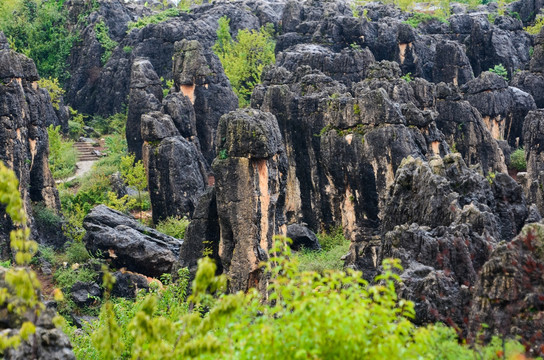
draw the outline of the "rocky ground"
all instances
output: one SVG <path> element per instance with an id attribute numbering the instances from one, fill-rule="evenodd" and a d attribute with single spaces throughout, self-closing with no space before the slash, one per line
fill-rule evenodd
<path id="1" fill-rule="evenodd" d="M 80 27 L 82 39 L 71 51 L 65 101 L 81 113 L 110 116 L 129 106 L 126 133 L 128 147 L 146 166 L 154 224 L 171 216 L 187 216 L 191 221 L 184 240 L 169 237 L 101 204 L 84 219 L 86 248 L 110 259 L 115 266 L 153 277 L 187 266 L 193 273 L 204 249 L 217 261 L 219 270 L 228 275 L 230 292 L 265 286 L 259 263 L 267 258 L 276 233 L 296 237 L 295 247 L 320 247 L 312 233 L 340 226 L 351 243 L 344 266 L 360 270 L 370 279 L 381 271 L 381 261 L 391 256 L 402 260 L 400 295 L 416 303 L 416 324 L 441 321 L 455 327 L 464 337 L 473 338 L 481 331 L 487 339 L 493 334 L 521 336 L 532 355 L 543 355 L 544 258 L 541 216 L 544 212 L 543 188 L 544 98 L 544 30 L 534 37 L 523 30 L 544 4 L 537 1 L 520 0 L 507 6 L 519 16 L 497 16 L 492 23 L 488 14 L 497 11 L 493 3 L 470 12 L 464 5 L 455 5 L 447 22 L 432 20 L 414 27 L 404 22 L 410 16 L 387 4 L 365 4 L 365 16 L 355 17 L 347 3 L 340 1 L 237 1 L 206 4 L 159 23 L 127 31 L 127 24 L 149 11 L 142 4 L 103 0 Z M 49 101 L 47 92 L 36 85 L 38 77 L 33 61 L 9 49 L 6 39 L 0 35 L 0 121 L 0 158 L 16 171 L 28 210 L 32 201 L 43 201 L 54 210 L 59 208 L 58 196 L 47 165 L 47 125 L 64 121 Z M 264 69 L 261 82 L 253 90 L 250 107 L 241 109 L 219 59 L 212 51 L 219 17 L 229 16 L 232 33 L 272 23 L 276 30 L 276 63 Z M 119 43 L 106 63 L 102 63 L 103 49 L 97 39 L 94 25 L 101 20 L 109 26 L 111 38 Z M 511 178 L 510 154 L 520 146 L 526 150 L 527 169 Z M 72 18 L 76 18 L 84 6 L 82 0 L 66 0 Z M 487 70 L 501 63 L 506 71 L 506 78 Z M 174 80 L 169 94 L 165 96 L 161 78 Z M 5 240 L 10 224 L 3 216 L 1 238 Z"/>

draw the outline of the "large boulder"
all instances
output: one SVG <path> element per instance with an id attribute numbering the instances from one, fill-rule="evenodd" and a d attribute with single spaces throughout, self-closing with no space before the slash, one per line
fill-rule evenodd
<path id="1" fill-rule="evenodd" d="M 119 268 L 125 267 L 129 270 L 153 277 L 157 277 L 165 273 L 170 273 L 178 263 L 179 249 L 183 241 L 161 233 L 140 223 L 134 219 L 118 211 L 109 208 L 104 205 L 98 205 L 85 218 L 83 223 L 86 233 L 84 240 L 86 247 L 91 253 L 111 260 L 112 264 Z"/>

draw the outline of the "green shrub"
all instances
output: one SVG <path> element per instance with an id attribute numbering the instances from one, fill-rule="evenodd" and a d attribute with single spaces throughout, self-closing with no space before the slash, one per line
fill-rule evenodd
<path id="1" fill-rule="evenodd" d="M 496 338 L 486 347 L 477 346 L 473 349 L 460 343 L 454 329 L 440 324 L 418 327 L 411 321 L 415 314 L 414 303 L 399 298 L 395 290 L 401 280 L 397 273 L 400 261 L 388 259 L 383 262 L 383 274 L 377 277 L 375 285 L 368 284 L 357 271 L 299 272 L 296 260 L 281 240 L 276 240 L 276 245 L 271 252 L 272 256 L 265 269 L 269 277 L 266 299 L 254 290 L 221 296 L 226 286 L 226 276 L 215 276 L 216 267 L 209 258 L 201 258 L 193 284 L 191 296 L 185 301 L 184 280 L 173 292 L 171 284 L 157 290 L 133 303 L 122 300 L 109 301 L 103 306 L 99 320 L 91 324 L 80 340 L 72 329 L 67 329 L 73 339 L 74 351 L 83 359 L 97 358 L 170 359 L 374 359 L 449 359 L 456 360 L 480 358 L 498 359 L 503 351 L 506 359 L 523 353 L 524 349 L 518 342 Z"/>
<path id="2" fill-rule="evenodd" d="M 522 148 L 518 148 L 511 154 L 510 159 L 510 167 L 518 171 L 527 171 L 526 153 L 524 149 Z"/>
<path id="3" fill-rule="evenodd" d="M 67 70 L 67 60 L 73 44 L 77 38 L 77 34 L 69 33 L 67 21 L 67 10 L 63 5 L 65 0 L 1 0 L 0 5 L 0 27 L 10 41 L 13 50 L 24 53 L 35 61 L 39 74 L 45 78 L 59 79 L 62 84 L 69 76 Z"/>
<path id="4" fill-rule="evenodd" d="M 121 158 L 121 162 L 120 167 L 121 175 L 128 186 L 135 188 L 138 192 L 138 201 L 140 205 L 140 210 L 143 211 L 143 205 L 144 205 L 142 193 L 146 189 L 147 185 L 147 178 L 144 165 L 141 160 L 135 162 L 135 156 L 131 154 Z"/>
<path id="5" fill-rule="evenodd" d="M 507 81 L 508 81 L 508 74 L 506 68 L 501 64 L 497 65 L 493 66 L 495 67 L 489 69 L 488 71 L 492 72 L 502 77 Z"/>
<path id="6" fill-rule="evenodd" d="M 123 46 L 123 51 L 128 54 L 132 53 L 133 49 L 131 46 L 125 46 L 124 48 Z"/>
<path id="7" fill-rule="evenodd" d="M 412 16 L 402 23 L 404 23 L 410 25 L 415 28 L 417 28 L 419 24 L 429 22 L 433 20 L 437 20 L 441 22 L 446 23 L 447 22 L 446 18 L 435 15 L 424 13 L 414 12 Z"/>
<path id="8" fill-rule="evenodd" d="M 88 124 L 95 129 L 99 134 L 103 135 L 118 134 L 120 135 L 125 133 L 125 129 L 127 120 L 127 116 L 126 113 L 117 113 L 107 118 L 104 118 L 100 116 L 94 116 Z"/>
<path id="9" fill-rule="evenodd" d="M 66 256 L 67 260 L 70 264 L 79 263 L 84 263 L 91 258 L 91 257 L 84 244 L 83 241 L 73 241 L 66 249 Z"/>
<path id="10" fill-rule="evenodd" d="M 326 270 L 342 270 L 344 263 L 340 258 L 343 256 L 349 251 L 350 241 L 344 237 L 342 227 L 334 228 L 330 233 L 320 233 L 317 236 L 321 246 L 321 251 L 313 251 L 305 249 L 298 253 L 299 269 L 301 271 L 313 271 L 321 273 Z"/>
<path id="11" fill-rule="evenodd" d="M 33 215 L 36 222 L 38 224 L 42 227 L 49 230 L 53 230 L 60 227 L 62 223 L 62 219 L 54 210 L 47 207 L 42 203 L 33 204 Z"/>
<path id="12" fill-rule="evenodd" d="M 8 260 L 2 261 L 0 261 L 0 267 L 6 268 L 10 268 L 11 266 L 11 261 L 9 258 Z"/>
<path id="13" fill-rule="evenodd" d="M 160 222 L 156 226 L 156 230 L 167 235 L 180 239 L 184 239 L 186 230 L 190 222 L 186 217 L 180 218 L 170 217 Z"/>
<path id="14" fill-rule="evenodd" d="M 48 77 L 50 78 L 42 78 L 38 80 L 38 84 L 41 88 L 45 88 L 48 92 L 50 96 L 53 107 L 58 111 L 60 107 L 60 103 L 61 99 L 65 92 L 60 85 L 58 79 Z"/>
<path id="15" fill-rule="evenodd" d="M 98 274 L 94 271 L 85 267 L 81 267 L 77 268 L 70 266 L 60 267 L 54 274 L 54 279 L 57 285 L 63 290 L 65 294 L 69 294 L 72 287 L 75 283 L 79 281 L 84 282 L 92 282 L 97 280 Z"/>
<path id="16" fill-rule="evenodd" d="M 230 81 L 233 89 L 239 99 L 239 105 L 242 107 L 249 106 L 250 97 L 254 87 L 261 82 L 261 75 L 264 67 L 275 62 L 275 42 L 273 38 L 273 26 L 269 24 L 258 31 L 252 30 L 240 30 L 237 35 L 236 40 L 233 40 L 230 34 L 230 20 L 225 15 L 219 19 L 218 24 L 217 35 L 218 39 L 213 47 L 214 51 L 219 58 L 222 64 L 226 74 Z"/>
<path id="17" fill-rule="evenodd" d="M 526 31 L 530 34 L 535 35 L 539 34 L 541 30 L 544 25 L 544 16 L 543 14 L 539 14 L 535 19 L 534 25 L 525 27 L 525 31 Z"/>
<path id="18" fill-rule="evenodd" d="M 69 106 L 70 115 L 70 119 L 68 123 L 69 131 L 69 137 L 73 140 L 78 140 L 83 134 L 84 136 L 85 116 L 81 114 L 76 110 L 70 107 Z"/>
<path id="19" fill-rule="evenodd" d="M 189 12 L 191 7 L 192 6 L 197 5 L 201 5 L 203 2 L 203 0 L 180 0 L 177 6 L 179 10 L 186 12 Z"/>
<path id="20" fill-rule="evenodd" d="M 76 170 L 77 156 L 77 152 L 73 147 L 73 142 L 63 140 L 60 130 L 60 126 L 55 127 L 51 124 L 48 128 L 49 144 L 49 166 L 53 176 L 56 179 L 60 179 L 68 177 L 74 174 Z"/>
<path id="21" fill-rule="evenodd" d="M 127 25 L 128 29 L 127 32 L 129 32 L 135 28 L 143 28 L 150 24 L 155 24 L 160 23 L 166 21 L 170 18 L 179 16 L 180 13 L 178 9 L 174 8 L 170 8 L 163 11 L 155 15 L 147 16 L 141 18 L 135 22 L 129 22 Z"/>
<path id="22" fill-rule="evenodd" d="M 94 28 L 95 32 L 96 38 L 101 45 L 104 50 L 104 52 L 101 58 L 102 65 L 106 64 L 112 54 L 113 50 L 117 47 L 118 43 L 110 38 L 109 34 L 109 30 L 108 26 L 103 22 L 105 21 L 101 21 L 96 23 Z"/>
<path id="23" fill-rule="evenodd" d="M 55 252 L 53 248 L 48 246 L 43 245 L 39 245 L 38 248 L 38 254 L 41 259 L 53 265 L 55 264 Z"/>

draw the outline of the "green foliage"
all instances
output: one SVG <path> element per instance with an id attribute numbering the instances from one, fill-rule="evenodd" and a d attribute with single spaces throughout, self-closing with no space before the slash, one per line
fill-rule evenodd
<path id="1" fill-rule="evenodd" d="M 109 191 L 107 194 L 107 198 L 104 204 L 111 208 L 124 213 L 128 213 L 131 209 L 135 208 L 137 202 L 135 198 L 131 198 L 127 195 L 122 196 L 124 197 L 118 198 L 114 192 Z"/>
<path id="2" fill-rule="evenodd" d="M 156 230 L 167 235 L 180 239 L 184 239 L 186 230 L 190 222 L 186 217 L 180 218 L 170 217 L 160 222 L 156 226 Z"/>
<path id="3" fill-rule="evenodd" d="M 37 224 L 46 229 L 52 230 L 60 227 L 62 223 L 62 218 L 53 210 L 47 207 L 42 203 L 37 203 L 33 205 L 33 215 L 35 220 Z"/>
<path id="4" fill-rule="evenodd" d="M 127 113 L 117 113 L 107 118 L 104 118 L 100 116 L 94 116 L 88 124 L 95 129 L 98 133 L 102 135 L 117 134 L 124 134 L 127 120 Z"/>
<path id="5" fill-rule="evenodd" d="M 150 24 L 155 24 L 160 23 L 166 21 L 170 18 L 179 16 L 180 13 L 178 9 L 174 8 L 170 8 L 163 11 L 157 14 L 143 17 L 139 19 L 135 22 L 129 22 L 127 25 L 128 29 L 127 32 L 129 32 L 135 28 L 143 28 Z"/>
<path id="6" fill-rule="evenodd" d="M 524 352 L 523 346 L 509 339 L 504 343 L 495 337 L 489 346 L 472 349 L 459 343 L 454 329 L 441 325 L 416 327 L 411 320 L 415 316 L 414 303 L 398 298 L 395 288 L 402 281 L 397 273 L 401 269 L 399 260 L 386 259 L 383 263 L 383 271 L 372 286 L 363 279 L 360 272 L 349 271 L 299 272 L 297 261 L 282 239 L 277 239 L 265 268 L 269 278 L 266 299 L 253 290 L 223 296 L 227 278 L 215 275 L 216 267 L 209 258 L 201 258 L 192 288 L 192 295 L 185 300 L 187 275 L 175 286 L 168 284 L 162 289 L 155 288 L 147 297 L 140 296 L 133 305 L 125 300 L 114 300 L 104 306 L 99 320 L 89 325 L 85 332 L 93 336 L 78 336 L 69 329 L 75 353 L 82 359 L 100 358 L 143 359 L 385 359 L 449 359 L 456 360 L 480 358 L 498 359 L 503 350 L 508 358 Z"/>
<path id="7" fill-rule="evenodd" d="M 522 148 L 518 148 L 511 154 L 510 159 L 510 167 L 518 171 L 527 171 L 526 153 L 524 149 Z"/>
<path id="8" fill-rule="evenodd" d="M 544 25 L 544 14 L 540 14 L 536 16 L 534 24 L 530 26 L 525 27 L 525 31 L 526 31 L 530 34 L 535 35 L 539 34 L 541 30 Z"/>
<path id="9" fill-rule="evenodd" d="M 85 246 L 85 244 L 81 241 L 73 241 L 66 249 L 66 257 L 67 261 L 71 264 L 79 263 L 83 263 L 92 258 L 91 257 Z"/>
<path id="10" fill-rule="evenodd" d="M 5 316 L 21 316 L 25 314 L 32 315 L 36 318 L 44 307 L 40 300 L 39 290 L 40 284 L 35 273 L 27 267 L 38 248 L 38 244 L 30 239 L 30 230 L 27 226 L 27 219 L 19 189 L 19 182 L 13 170 L 9 169 L 0 160 L 0 204 L 4 206 L 6 214 L 11 218 L 13 224 L 16 228 L 10 232 L 10 245 L 17 267 L 11 268 L 3 272 L 5 286 L 0 287 L 0 305 Z M 34 333 L 35 327 L 31 322 L 26 321 L 21 324 L 19 332 L 11 333 L 4 331 L 0 333 L 0 354 L 7 348 L 17 346 L 30 335 Z"/>
<path id="11" fill-rule="evenodd" d="M 6 268 L 10 268 L 11 266 L 11 261 L 9 258 L 8 260 L 2 261 L 0 261 L 0 267 Z"/>
<path id="12" fill-rule="evenodd" d="M 62 288 L 65 294 L 69 294 L 72 287 L 75 283 L 79 281 L 84 282 L 91 282 L 96 281 L 98 274 L 94 271 L 85 267 L 68 266 L 66 267 L 61 267 L 55 272 L 54 277 L 57 285 Z"/>
<path id="13" fill-rule="evenodd" d="M 413 80 L 413 77 L 411 73 L 412 72 L 408 72 L 408 73 L 402 76 L 401 79 L 403 79 L 405 81 L 409 83 L 410 82 Z"/>
<path id="14" fill-rule="evenodd" d="M 134 49 L 130 46 L 124 46 L 123 49 L 124 52 L 128 54 L 131 54 L 133 50 Z"/>
<path id="15" fill-rule="evenodd" d="M 138 198 L 140 205 L 140 210 L 143 210 L 144 206 L 142 192 L 146 189 L 147 185 L 147 178 L 144 165 L 141 160 L 135 162 L 135 156 L 131 154 L 121 158 L 120 171 L 121 169 L 121 175 L 128 186 L 135 188 L 138 192 Z"/>
<path id="16" fill-rule="evenodd" d="M 486 177 L 487 180 L 490 185 L 492 185 L 495 179 L 496 175 L 496 173 L 494 172 L 490 172 Z"/>
<path id="17" fill-rule="evenodd" d="M 195 5 L 201 5 L 203 2 L 203 0 L 180 0 L 177 6 L 179 10 L 186 12 L 189 12 L 191 7 Z"/>
<path id="18" fill-rule="evenodd" d="M 218 37 L 213 49 L 219 58 L 235 92 L 239 99 L 239 103 L 240 107 L 249 106 L 250 97 L 254 87 L 261 82 L 261 75 L 264 67 L 275 62 L 275 42 L 273 38 L 273 26 L 269 24 L 258 31 L 245 29 L 238 32 L 235 40 L 233 40 L 230 34 L 230 20 L 225 15 L 218 20 L 217 38 Z"/>
<path id="19" fill-rule="evenodd" d="M 492 72 L 502 77 L 507 81 L 508 81 L 508 74 L 506 68 L 501 64 L 497 65 L 493 66 L 495 67 L 489 69 L 488 71 Z"/>
<path id="20" fill-rule="evenodd" d="M 51 264 L 55 264 L 55 252 L 53 248 L 48 246 L 40 245 L 39 244 L 38 250 L 38 254 L 41 259 Z"/>
<path id="21" fill-rule="evenodd" d="M 447 21 L 445 17 L 434 15 L 433 14 L 414 12 L 412 16 L 402 23 L 408 24 L 415 28 L 417 28 L 419 24 L 429 22 L 433 20 L 437 20 L 441 22 L 446 23 Z"/>
<path id="22" fill-rule="evenodd" d="M 221 149 L 223 150 L 220 150 L 218 155 L 219 159 L 224 160 L 228 158 L 228 153 L 226 149 Z"/>
<path id="23" fill-rule="evenodd" d="M 321 247 L 321 251 L 313 251 L 304 249 L 298 253 L 299 271 L 314 271 L 320 273 L 322 273 L 327 270 L 342 270 L 344 265 L 341 258 L 349 251 L 350 241 L 344 237 L 342 227 L 334 228 L 329 234 L 324 232 L 317 235 Z"/>
<path id="24" fill-rule="evenodd" d="M 63 82 L 69 77 L 66 60 L 78 36 L 69 32 L 67 24 L 67 11 L 63 6 L 64 0 L 1 0 L 0 5 L 0 27 L 10 41 L 13 50 L 24 53 L 35 61 L 39 74 L 43 77 L 58 79 Z"/>
<path id="25" fill-rule="evenodd" d="M 50 96 L 53 107 L 58 111 L 60 107 L 60 103 L 61 99 L 65 92 L 60 85 L 58 79 L 49 77 L 50 78 L 42 78 L 38 80 L 38 84 L 41 88 L 45 88 L 48 92 Z"/>
<path id="26" fill-rule="evenodd" d="M 165 80 L 162 76 L 160 79 L 163 84 L 163 98 L 164 98 L 169 94 L 171 89 L 174 85 L 174 81 L 173 79 L 169 80 Z"/>
<path id="27" fill-rule="evenodd" d="M 78 113 L 78 111 L 70 107 L 69 106 L 70 115 L 70 119 L 68 123 L 69 125 L 69 135 L 71 139 L 76 140 L 80 138 L 84 134 L 85 118 L 83 114 Z"/>
<path id="28" fill-rule="evenodd" d="M 63 140 L 60 130 L 60 126 L 55 127 L 51 124 L 48 128 L 49 146 L 50 153 L 49 154 L 49 166 L 53 176 L 56 179 L 60 179 L 68 177 L 75 173 L 77 160 L 77 153 L 73 146 L 73 142 Z"/>
<path id="29" fill-rule="evenodd" d="M 113 50 L 117 47 L 118 43 L 110 38 L 109 33 L 109 29 L 102 19 L 101 21 L 96 23 L 94 28 L 95 32 L 96 38 L 101 45 L 104 50 L 104 52 L 101 58 L 102 66 L 108 61 L 112 54 Z"/>

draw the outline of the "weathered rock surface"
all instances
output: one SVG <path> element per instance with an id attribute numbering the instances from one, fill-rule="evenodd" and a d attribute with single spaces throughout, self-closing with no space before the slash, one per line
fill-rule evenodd
<path id="1" fill-rule="evenodd" d="M 134 153 L 137 161 L 142 159 L 142 149 L 143 141 L 141 132 L 142 126 L 142 115 L 152 111 L 158 111 L 161 107 L 163 94 L 161 82 L 152 65 L 147 59 L 138 58 L 134 62 L 132 66 L 129 104 L 127 117 L 126 134 L 128 149 L 130 153 Z"/>
<path id="2" fill-rule="evenodd" d="M 485 340 L 490 340 L 492 335 L 521 337 L 522 341 L 530 350 L 530 356 L 542 356 L 544 352 L 544 335 L 542 331 L 544 327 L 544 226 L 538 223 L 527 225 L 523 230 L 514 240 L 508 243 L 501 243 L 491 254 L 488 261 L 484 264 L 478 276 L 474 291 L 474 298 L 470 315 L 470 324 L 471 336 L 475 338 L 482 330 Z M 481 329 L 481 323 L 487 323 L 488 327 Z"/>
<path id="3" fill-rule="evenodd" d="M 510 240 L 518 233 L 528 217 L 528 212 L 521 186 L 505 174 L 497 174 L 492 183 L 473 170 L 468 168 L 458 153 L 443 158 L 433 157 L 428 163 L 420 159 L 407 158 L 396 173 L 394 184 L 390 191 L 382 225 L 382 242 L 380 247 L 372 252 L 366 251 L 366 243 L 352 245 L 349 261 L 358 267 L 369 269 L 371 274 L 375 272 L 369 264 L 374 260 L 374 266 L 379 266 L 382 259 L 390 257 L 399 258 L 404 268 L 401 294 L 416 303 L 416 322 L 423 323 L 442 321 L 466 330 L 471 297 L 471 287 L 475 284 L 478 272 L 500 240 Z"/>
<path id="4" fill-rule="evenodd" d="M 179 249 L 183 241 L 166 235 L 143 225 L 125 214 L 109 208 L 104 205 L 98 205 L 84 219 L 84 227 L 87 232 L 84 239 L 85 245 L 91 253 L 96 255 L 100 254 L 105 258 L 110 259 L 114 265 L 119 268 L 125 267 L 129 270 L 153 277 L 157 277 L 165 273 L 170 273 L 178 261 Z"/>
<path id="5" fill-rule="evenodd" d="M 100 299 L 102 292 L 98 284 L 94 282 L 90 282 L 86 283 L 85 282 L 77 281 L 70 290 L 71 297 L 75 304 L 80 307 L 87 306 L 92 304 L 98 299 Z"/>
<path id="6" fill-rule="evenodd" d="M 51 102 L 48 92 L 37 85 L 39 77 L 34 62 L 25 56 L 10 50 L 4 35 L 0 31 L 0 158 L 9 168 L 13 169 L 19 180 L 19 187 L 24 203 L 24 207 L 32 226 L 34 239 L 41 240 L 33 225 L 31 202 L 41 202 L 54 213 L 61 208 L 55 184 L 50 172 L 48 162 L 49 151 L 47 126 L 59 122 Z M 11 223 L 4 210 L 0 208 L 0 255 L 6 256 L 5 252 L 9 247 L 9 232 L 11 228 Z"/>
<path id="7" fill-rule="evenodd" d="M 529 203 L 535 203 L 540 212 L 544 214 L 544 191 L 543 187 L 544 181 L 544 110 L 537 110 L 529 112 L 524 122 L 523 135 L 526 153 L 527 167 L 527 173 L 522 182 L 524 186 L 526 195 Z"/>
<path id="8" fill-rule="evenodd" d="M 244 109 L 229 113 L 221 118 L 217 135 L 217 150 L 218 156 L 213 163 L 215 178 L 215 188 L 220 234 L 218 253 L 224 273 L 229 277 L 229 287 L 231 291 L 246 290 L 250 287 L 264 287 L 262 280 L 262 268 L 258 265 L 268 258 L 268 250 L 272 247 L 273 235 L 284 232 L 279 228 L 284 226 L 283 209 L 287 162 L 279 128 L 275 116 L 253 109 Z"/>
<path id="9" fill-rule="evenodd" d="M 169 217 L 176 217 L 191 216 L 193 212 L 199 195 L 204 191 L 207 181 L 207 174 L 205 161 L 197 147 L 180 135 L 170 116 L 156 111 L 142 116 L 142 136 L 144 141 L 143 156 L 147 171 L 153 218 L 154 224 Z"/>
<path id="10" fill-rule="evenodd" d="M 135 273 L 127 271 L 118 271 L 112 274 L 115 278 L 115 282 L 112 289 L 112 296 L 122 297 L 130 299 L 134 299 L 137 295 L 140 290 L 147 291 L 149 288 L 148 281 L 146 277 L 142 275 Z"/>

